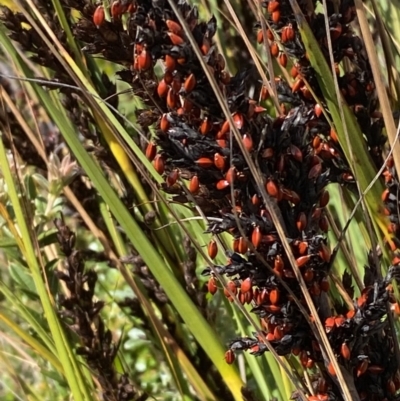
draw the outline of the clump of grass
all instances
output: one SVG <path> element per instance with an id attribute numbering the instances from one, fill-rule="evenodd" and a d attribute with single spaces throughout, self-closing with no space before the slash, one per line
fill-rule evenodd
<path id="1" fill-rule="evenodd" d="M 10 38 L 20 44 L 16 50 L 2 30 L 4 46 L 15 66 L 15 75 L 32 78 L 26 55 L 37 65 L 31 86 L 19 95 L 39 103 L 42 116 L 32 110 L 18 110 L 18 92 L 4 76 L 3 143 L 12 151 L 20 185 L 5 174 L 4 180 L 22 199 L 29 238 L 20 238 L 12 216 L 5 208 L 1 213 L 18 253 L 5 253 L 9 265 L 19 262 L 19 277 L 29 270 L 37 275 L 30 292 L 39 294 L 52 335 L 45 338 L 19 298 L 11 303 L 23 320 L 41 334 L 45 348 L 40 350 L 66 380 L 76 399 L 99 396 L 117 400 L 155 397 L 210 400 L 214 399 L 391 400 L 398 399 L 400 355 L 396 331 L 399 229 L 398 204 L 398 158 L 395 116 L 388 101 L 396 98 L 397 76 L 390 73 L 387 89 L 379 73 L 379 61 L 362 4 L 358 1 L 331 2 L 273 0 L 251 3 L 240 18 L 237 3 L 207 4 L 220 18 L 204 15 L 187 2 L 115 0 L 110 5 L 61 1 L 52 5 L 39 1 L 17 14 L 4 7 L 2 19 Z M 82 247 L 96 247 L 96 254 L 88 253 L 101 273 L 114 278 L 111 285 L 106 280 L 101 291 L 120 312 L 102 311 L 111 328 L 98 317 L 105 304 L 93 301 L 96 272 L 85 268 L 73 249 L 71 233 L 62 220 L 56 220 L 67 263 L 54 269 L 62 256 L 49 232 L 60 210 L 81 232 Z M 132 387 L 129 383 L 136 371 L 128 366 L 140 359 L 140 352 L 129 352 L 125 362 L 120 351 L 128 342 L 125 336 L 111 342 L 112 331 L 120 331 L 124 322 L 138 324 L 148 343 L 141 348 L 150 356 L 144 372 Z M 370 23 L 384 44 L 385 58 L 392 68 L 395 54 L 375 2 L 376 19 Z M 51 152 L 61 153 L 64 161 L 74 157 L 82 170 L 66 169 L 56 175 L 58 157 L 48 158 Z M 49 303 L 53 298 L 69 312 L 49 319 Z M 67 286 L 40 286 L 37 266 L 47 282 L 58 276 Z M 20 261 L 30 240 L 36 251 L 26 265 Z M 81 344 L 58 339 L 74 331 Z M 119 271 L 100 268 L 99 255 Z M 133 99 L 123 102 L 117 91 L 133 93 Z M 16 208 L 17 197 L 4 198 L 5 205 Z M 19 335 L 36 351 L 39 346 L 28 337 Z M 119 111 L 136 116 L 134 125 Z M 87 367 L 76 359 L 76 353 L 86 357 Z M 167 383 L 159 384 L 164 373 L 168 375 Z M 31 164 L 33 174 L 20 166 Z M 119 296 L 129 289 L 135 296 Z M 86 301 L 76 294 L 91 294 Z M 243 61 L 235 65 L 234 53 Z M 43 169 L 48 171 L 48 182 L 43 177 Z M 131 312 L 119 317 L 127 306 Z M 249 22 L 255 31 L 248 33 Z M 116 73 L 118 84 L 111 83 Z M 84 320 L 89 331 L 81 328 Z M 7 287 L 0 288 L 7 297 Z M 16 216 L 20 226 L 22 214 Z"/>

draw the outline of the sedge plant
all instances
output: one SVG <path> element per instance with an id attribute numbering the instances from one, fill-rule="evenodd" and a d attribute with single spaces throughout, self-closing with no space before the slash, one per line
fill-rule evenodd
<path id="1" fill-rule="evenodd" d="M 397 10 L 394 4 L 348 0 L 299 0 L 233 1 L 115 0 L 110 2 L 26 0 L 1 8 L 0 200 L 2 265 L 0 285 L 3 307 L 0 317 L 3 345 L 2 398 L 98 400 L 347 400 L 398 400 L 400 387 L 398 325 L 399 308 L 397 283 L 400 277 L 398 101 L 399 95 Z"/>

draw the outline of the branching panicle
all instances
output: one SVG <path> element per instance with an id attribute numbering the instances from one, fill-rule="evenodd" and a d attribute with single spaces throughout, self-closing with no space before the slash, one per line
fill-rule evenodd
<path id="1" fill-rule="evenodd" d="M 80 344 L 77 348 L 77 353 L 83 356 L 91 369 L 95 372 L 100 384 L 104 399 L 111 401 L 138 400 L 138 391 L 129 381 L 127 375 L 119 376 L 114 367 L 114 362 L 119 346 L 113 342 L 112 333 L 105 326 L 100 316 L 100 312 L 104 306 L 104 302 L 93 300 L 97 276 L 94 270 L 85 271 L 84 262 L 79 251 L 75 250 L 75 235 L 65 224 L 62 219 L 58 219 L 54 222 L 58 230 L 57 237 L 62 250 L 66 257 L 65 262 L 65 271 L 58 271 L 57 275 L 65 284 L 68 290 L 68 295 L 59 297 L 60 314 L 66 321 L 69 327 L 78 337 Z"/>

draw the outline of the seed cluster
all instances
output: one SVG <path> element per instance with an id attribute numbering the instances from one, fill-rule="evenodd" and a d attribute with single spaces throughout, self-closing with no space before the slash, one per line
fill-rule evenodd
<path id="1" fill-rule="evenodd" d="M 233 302 L 232 293 L 243 303 L 252 304 L 254 313 L 259 317 L 266 336 L 279 355 L 297 354 L 304 368 L 312 368 L 323 361 L 319 345 L 296 304 L 279 279 L 283 280 L 295 296 L 302 300 L 300 288 L 249 168 L 211 87 L 182 27 L 167 4 L 143 0 L 132 3 L 116 1 L 111 6 L 112 22 L 106 21 L 103 5 L 93 12 L 92 26 L 85 30 L 85 42 L 88 29 L 95 40 L 85 46 L 88 51 L 103 54 L 107 59 L 130 64 L 130 70 L 120 72 L 121 78 L 131 83 L 134 89 L 153 110 L 153 120 L 143 125 L 144 129 L 157 118 L 157 139 L 146 146 L 145 153 L 158 172 L 165 176 L 164 190 L 174 195 L 175 201 L 188 202 L 187 192 L 180 179 L 188 180 L 187 188 L 195 201 L 212 220 L 207 231 L 213 234 L 228 232 L 234 237 L 227 265 L 216 267 L 217 272 L 229 278 L 224 290 L 225 296 Z M 285 69 L 291 59 L 291 84 L 278 77 L 275 82 L 280 108 L 277 116 L 270 116 L 262 104 L 270 96 L 265 86 L 258 85 L 255 96 L 249 98 L 246 85 L 250 71 L 244 70 L 231 77 L 225 68 L 225 61 L 212 41 L 217 28 L 214 17 L 206 23 L 198 20 L 197 9 L 179 1 L 178 7 L 195 39 L 209 70 L 213 75 L 229 106 L 233 121 L 240 134 L 242 143 L 265 179 L 265 190 L 279 208 L 294 257 L 315 302 L 320 302 L 329 288 L 328 276 L 331 254 L 324 234 L 329 229 L 325 209 L 330 199 L 325 185 L 334 182 L 351 186 L 355 181 L 341 149 L 335 129 L 329 125 L 322 112 L 324 107 L 322 93 L 304 48 L 289 1 L 272 1 L 263 2 L 268 25 L 267 40 L 272 55 Z M 352 309 L 332 315 L 321 312 L 332 348 L 361 399 L 392 400 L 399 385 L 397 367 L 393 358 L 382 358 L 393 354 L 393 342 L 384 319 L 389 294 L 387 287 L 398 267 L 394 267 L 385 279 L 369 283 Z M 351 107 L 365 136 L 370 153 L 377 166 L 382 166 L 382 119 L 378 112 L 371 71 L 362 42 L 349 25 L 356 15 L 353 1 L 342 1 L 336 14 L 333 2 L 328 1 L 330 36 L 340 89 L 344 98 Z M 314 376 L 315 394 L 310 400 L 340 400 L 333 369 L 329 364 L 327 374 Z M 265 353 L 266 346 L 256 333 L 255 338 L 242 338 L 231 341 L 225 360 L 232 364 L 237 351 L 247 350 L 256 356 Z M 323 16 L 307 9 L 309 2 L 300 2 L 323 53 L 328 58 L 328 45 Z M 128 14 L 127 30 L 122 32 L 111 47 L 108 32 L 119 28 L 122 13 Z M 210 267 L 202 273 L 209 276 L 208 289 L 213 295 L 220 287 Z M 209 257 L 215 258 L 219 249 L 213 239 L 208 246 Z M 353 67 L 350 72 L 340 73 L 339 65 L 344 59 Z M 161 77 L 154 74 L 154 65 L 160 59 L 163 70 Z M 260 23 L 257 42 L 265 41 Z M 260 260 L 255 251 L 273 268 L 269 271 Z M 90 26 L 90 21 L 82 19 L 77 28 Z M 323 101 L 320 105 L 314 101 L 312 91 Z M 132 47 L 127 46 L 127 37 L 134 41 Z"/>

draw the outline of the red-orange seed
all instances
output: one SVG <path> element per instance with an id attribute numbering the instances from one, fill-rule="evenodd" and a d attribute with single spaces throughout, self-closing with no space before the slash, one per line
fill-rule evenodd
<path id="1" fill-rule="evenodd" d="M 287 55 L 285 53 L 281 53 L 279 57 L 279 60 L 278 60 L 280 64 L 283 68 L 286 68 L 288 60 Z"/>
<path id="2" fill-rule="evenodd" d="M 343 342 L 341 346 L 340 352 L 343 358 L 347 360 L 350 360 L 351 354 L 350 348 L 346 342 Z"/>
<path id="3" fill-rule="evenodd" d="M 226 181 L 230 184 L 232 185 L 235 180 L 236 180 L 237 176 L 237 171 L 235 167 L 233 166 L 231 167 L 230 167 L 225 176 Z"/>
<path id="4" fill-rule="evenodd" d="M 339 140 L 338 136 L 336 132 L 332 127 L 330 131 L 330 136 L 332 140 L 336 143 L 340 142 L 339 141 Z"/>
<path id="5" fill-rule="evenodd" d="M 220 132 L 222 136 L 227 134 L 228 133 L 230 129 L 230 125 L 228 120 L 226 120 L 223 124 L 221 128 Z"/>
<path id="6" fill-rule="evenodd" d="M 274 305 L 267 305 L 263 306 L 263 307 L 267 312 L 275 314 L 276 313 L 280 313 L 282 308 L 280 306 Z"/>
<path id="7" fill-rule="evenodd" d="M 242 113 L 236 112 L 232 117 L 236 127 L 240 130 L 243 127 L 244 123 L 244 117 Z"/>
<path id="8" fill-rule="evenodd" d="M 179 98 L 172 88 L 170 88 L 167 95 L 167 105 L 170 109 L 174 109 L 177 107 Z"/>
<path id="9" fill-rule="evenodd" d="M 199 179 L 197 175 L 194 175 L 190 180 L 189 186 L 189 190 L 192 194 L 196 194 L 199 190 Z"/>
<path id="10" fill-rule="evenodd" d="M 316 103 L 314 107 L 314 113 L 318 119 L 321 115 L 323 110 L 322 109 L 321 105 L 318 103 Z"/>
<path id="11" fill-rule="evenodd" d="M 174 185 L 177 181 L 179 177 L 179 170 L 177 169 L 173 169 L 175 170 L 172 170 L 168 176 L 167 175 L 166 182 L 167 186 L 170 187 Z"/>
<path id="12" fill-rule="evenodd" d="M 233 364 L 235 360 L 235 356 L 234 352 L 230 349 L 231 350 L 226 351 L 225 356 L 225 360 L 227 364 Z"/>
<path id="13" fill-rule="evenodd" d="M 184 43 L 184 39 L 180 36 L 174 33 L 170 32 L 168 32 L 168 35 L 173 45 L 174 45 L 178 46 L 183 44 Z"/>
<path id="14" fill-rule="evenodd" d="M 227 134 L 222 132 L 221 130 L 217 132 L 216 137 L 215 135 L 216 140 L 225 139 L 227 138 Z"/>
<path id="15" fill-rule="evenodd" d="M 267 234 L 269 235 L 264 235 L 262 238 L 262 243 L 264 243 L 268 245 L 270 245 L 275 242 L 276 242 L 277 238 L 277 236 L 273 234 Z"/>
<path id="16" fill-rule="evenodd" d="M 151 53 L 144 49 L 137 58 L 139 70 L 147 70 L 152 67 L 152 62 Z"/>
<path id="17" fill-rule="evenodd" d="M 307 218 L 305 213 L 303 212 L 301 212 L 298 217 L 297 220 L 296 224 L 297 228 L 300 232 L 305 230 L 304 229 L 306 228 L 307 224 Z"/>
<path id="18" fill-rule="evenodd" d="M 207 55 L 210 50 L 211 46 L 210 41 L 208 38 L 204 38 L 203 41 L 201 48 L 200 48 L 203 54 L 203 55 Z"/>
<path id="19" fill-rule="evenodd" d="M 204 168 L 210 168 L 214 166 L 214 161 L 209 158 L 205 157 L 201 157 L 195 162 L 199 167 Z"/>
<path id="20" fill-rule="evenodd" d="M 172 20 L 167 20 L 165 21 L 168 28 L 171 32 L 177 35 L 181 36 L 181 35 L 183 32 L 183 30 L 180 24 Z"/>
<path id="21" fill-rule="evenodd" d="M 161 118 L 160 125 L 161 132 L 162 130 L 165 134 L 167 132 L 170 127 L 170 122 L 169 124 L 168 118 L 166 113 L 165 112 Z"/>
<path id="22" fill-rule="evenodd" d="M 278 23 L 280 21 L 281 15 L 280 11 L 278 10 L 277 10 L 272 13 L 271 18 L 274 23 Z"/>
<path id="23" fill-rule="evenodd" d="M 329 333 L 335 326 L 335 317 L 333 316 L 329 317 L 325 320 L 325 329 L 326 333 Z"/>
<path id="24" fill-rule="evenodd" d="M 276 305 L 278 304 L 280 297 L 280 293 L 278 289 L 272 289 L 269 294 L 269 297 L 271 304 Z"/>
<path id="25" fill-rule="evenodd" d="M 315 363 L 315 362 L 312 358 L 308 358 L 306 366 L 307 369 L 312 369 L 314 367 Z"/>
<path id="26" fill-rule="evenodd" d="M 273 13 L 274 11 L 278 10 L 280 5 L 278 1 L 273 0 L 268 3 L 268 5 L 267 9 L 269 13 Z"/>
<path id="27" fill-rule="evenodd" d="M 281 32 L 281 41 L 282 43 L 286 43 L 288 41 L 287 36 L 286 27 L 284 27 Z"/>
<path id="28" fill-rule="evenodd" d="M 184 83 L 184 88 L 187 93 L 191 92 L 194 88 L 196 85 L 196 78 L 194 74 L 192 72 L 186 79 Z"/>
<path id="29" fill-rule="evenodd" d="M 278 197 L 279 189 L 276 183 L 271 179 L 267 181 L 266 188 L 268 194 L 273 197 L 276 198 Z"/>
<path id="30" fill-rule="evenodd" d="M 330 362 L 328 366 L 328 371 L 330 375 L 334 377 L 336 376 L 336 372 L 332 362 Z"/>
<path id="31" fill-rule="evenodd" d="M 253 205 L 256 206 L 258 206 L 260 203 L 260 199 L 258 195 L 256 194 L 253 195 L 251 200 Z M 254 243 L 253 244 L 254 246 Z"/>
<path id="32" fill-rule="evenodd" d="M 298 68 L 298 64 L 296 64 L 292 66 L 290 73 L 292 77 L 292 78 L 296 78 L 299 74 Z"/>
<path id="33" fill-rule="evenodd" d="M 176 64 L 176 60 L 171 56 L 168 53 L 165 57 L 165 62 L 166 70 L 170 72 L 174 71 L 175 69 Z M 171 80 L 172 82 L 172 79 Z"/>
<path id="34" fill-rule="evenodd" d="M 104 7 L 101 5 L 99 5 L 96 9 L 93 15 L 93 22 L 98 29 L 104 22 L 105 20 L 105 14 Z"/>
<path id="35" fill-rule="evenodd" d="M 281 272 L 282 271 L 284 267 L 284 263 L 281 255 L 277 255 L 274 260 L 274 269 Z"/>
<path id="36" fill-rule="evenodd" d="M 367 368 L 368 372 L 369 372 L 373 374 L 381 374 L 384 370 L 385 369 L 381 366 L 377 365 L 369 365 L 368 370 Z"/>
<path id="37" fill-rule="evenodd" d="M 281 38 L 282 43 L 293 41 L 295 37 L 295 32 L 293 28 L 292 24 L 289 24 L 282 29 Z"/>
<path id="38" fill-rule="evenodd" d="M 164 173 L 165 169 L 165 165 L 163 157 L 159 154 L 157 154 L 154 159 L 152 163 L 156 171 L 161 175 Z"/>
<path id="39" fill-rule="evenodd" d="M 243 144 L 247 151 L 250 152 L 253 150 L 253 141 L 250 135 L 249 134 L 245 134 L 242 139 Z"/>
<path id="40" fill-rule="evenodd" d="M 321 139 L 317 134 L 313 139 L 312 145 L 315 150 L 317 150 L 319 147 L 321 143 Z"/>
<path id="41" fill-rule="evenodd" d="M 262 236 L 262 234 L 259 226 L 255 226 L 252 233 L 252 238 L 251 238 L 253 246 L 257 249 L 259 246 L 261 242 Z"/>
<path id="42" fill-rule="evenodd" d="M 359 364 L 356 370 L 356 376 L 359 377 L 364 374 L 367 370 L 369 363 L 367 359 L 365 359 Z"/>
<path id="43" fill-rule="evenodd" d="M 257 42 L 260 44 L 264 43 L 263 42 L 263 31 L 260 29 L 257 34 Z"/>
<path id="44" fill-rule="evenodd" d="M 327 263 L 329 263 L 331 256 L 331 252 L 328 246 L 322 242 L 320 246 L 319 255 L 323 261 L 324 260 Z"/>
<path id="45" fill-rule="evenodd" d="M 208 117 L 205 117 L 200 126 L 200 131 L 202 135 L 205 135 L 211 131 L 212 127 L 212 123 Z"/>
<path id="46" fill-rule="evenodd" d="M 227 286 L 234 295 L 236 295 L 237 291 L 237 288 L 235 284 L 232 280 L 231 280 L 227 282 Z"/>
<path id="47" fill-rule="evenodd" d="M 310 261 L 311 257 L 310 255 L 304 255 L 306 256 L 302 256 L 296 259 L 297 266 L 300 268 L 301 268 L 307 263 Z"/>
<path id="48" fill-rule="evenodd" d="M 211 277 L 208 282 L 207 284 L 208 292 L 212 294 L 213 295 L 217 292 L 218 288 L 217 286 L 217 282 L 215 278 L 216 277 Z"/>
<path id="49" fill-rule="evenodd" d="M 308 242 L 304 241 L 300 241 L 299 245 L 298 246 L 299 253 L 300 255 L 304 255 L 306 253 L 308 246 Z"/>
<path id="50" fill-rule="evenodd" d="M 270 48 L 271 54 L 273 57 L 277 57 L 279 54 L 279 48 L 277 43 L 276 42 L 272 42 L 274 43 L 271 43 Z"/>
<path id="51" fill-rule="evenodd" d="M 215 153 L 214 156 L 214 163 L 215 167 L 219 169 L 219 170 L 223 170 L 225 168 L 226 164 L 226 160 L 224 156 L 223 156 L 219 153 Z"/>
<path id="52" fill-rule="evenodd" d="M 156 146 L 154 142 L 149 142 L 146 148 L 146 152 L 145 153 L 146 157 L 149 161 L 153 161 L 156 155 L 157 150 Z"/>
<path id="53" fill-rule="evenodd" d="M 388 188 L 386 188 L 383 192 L 381 196 L 382 201 L 385 202 L 387 201 L 389 196 L 390 192 Z"/>
<path id="54" fill-rule="evenodd" d="M 319 205 L 321 208 L 327 206 L 327 205 L 329 202 L 329 200 L 330 196 L 328 191 L 324 189 L 319 198 Z"/>
<path id="55" fill-rule="evenodd" d="M 119 0 L 116 0 L 111 4 L 110 13 L 114 20 L 115 19 L 119 18 L 125 10 L 123 9 L 125 8 L 121 3 Z"/>
<path id="56" fill-rule="evenodd" d="M 232 248 L 234 252 L 238 252 L 238 245 L 239 241 L 238 238 L 234 238 L 232 242 Z"/>
<path id="57" fill-rule="evenodd" d="M 248 244 L 246 238 L 242 237 L 239 238 L 238 247 L 238 252 L 242 254 L 245 254 L 248 250 Z"/>
<path id="58" fill-rule="evenodd" d="M 292 85 L 292 93 L 295 93 L 299 91 L 302 86 L 304 86 L 304 82 L 301 78 L 297 78 L 293 84 Z"/>
<path id="59" fill-rule="evenodd" d="M 216 242 L 215 240 L 211 240 L 209 243 L 207 248 L 209 257 L 212 259 L 214 259 L 217 255 L 218 251 L 218 247 Z"/>
<path id="60" fill-rule="evenodd" d="M 241 286 L 241 292 L 244 294 L 250 291 L 252 287 L 252 281 L 250 277 L 249 277 L 242 281 Z"/>
<path id="61" fill-rule="evenodd" d="M 228 142 L 224 139 L 217 139 L 216 141 L 219 147 L 220 146 L 222 148 L 227 148 L 228 144 Z"/>
<path id="62" fill-rule="evenodd" d="M 162 79 L 159 83 L 157 88 L 157 92 L 158 96 L 162 98 L 167 96 L 169 88 L 164 79 Z"/>
<path id="63" fill-rule="evenodd" d="M 216 187 L 218 190 L 222 190 L 226 189 L 230 185 L 228 181 L 222 179 L 217 182 Z"/>

